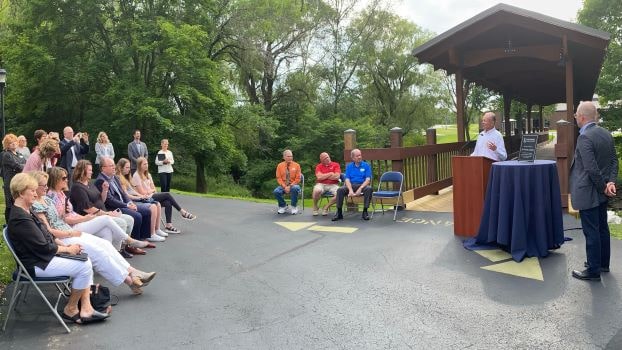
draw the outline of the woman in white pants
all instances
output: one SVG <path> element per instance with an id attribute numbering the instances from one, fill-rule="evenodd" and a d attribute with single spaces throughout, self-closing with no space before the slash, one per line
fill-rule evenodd
<path id="1" fill-rule="evenodd" d="M 48 175 L 44 172 L 36 171 L 31 174 L 38 183 L 37 192 L 38 198 L 31 204 L 31 209 L 51 233 L 65 244 L 79 244 L 86 253 L 88 253 L 93 265 L 93 268 L 107 280 L 115 286 L 125 283 L 129 286 L 134 294 L 142 294 L 142 287 L 147 285 L 155 276 L 155 272 L 147 273 L 133 268 L 115 249 L 110 242 L 95 236 L 75 230 L 61 219 L 52 200 L 46 196 Z"/>
<path id="2" fill-rule="evenodd" d="M 106 313 L 102 313 L 94 310 L 90 302 L 90 291 L 89 287 L 93 282 L 93 274 L 91 260 L 81 261 L 57 257 L 56 254 L 61 253 L 75 255 L 80 253 L 81 248 L 78 244 L 66 245 L 54 238 L 29 210 L 36 197 L 37 182 L 31 175 L 20 173 L 14 176 L 10 184 L 10 190 L 14 203 L 8 223 L 8 234 L 17 255 L 27 269 L 37 277 L 69 276 L 73 278 L 71 293 L 67 303 L 61 315 L 63 319 L 80 324 L 104 320 L 110 316 Z M 77 307 L 81 301 L 81 308 Z"/>
<path id="3" fill-rule="evenodd" d="M 54 167 L 48 170 L 48 189 L 47 196 L 51 198 L 60 217 L 74 229 L 83 232 L 87 232 L 101 238 L 111 242 L 116 249 L 120 250 L 125 240 L 132 244 L 134 240 L 138 247 L 144 247 L 146 243 L 132 239 L 109 215 L 98 216 L 94 214 L 80 215 L 75 212 L 71 203 L 65 193 L 68 189 L 68 179 L 66 170 L 59 167 Z M 126 222 L 121 218 L 122 223 Z"/>

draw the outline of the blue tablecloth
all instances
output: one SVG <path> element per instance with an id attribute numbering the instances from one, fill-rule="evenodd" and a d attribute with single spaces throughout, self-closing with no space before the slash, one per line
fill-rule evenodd
<path id="1" fill-rule="evenodd" d="M 537 160 L 533 163 L 527 162 L 510 161 L 494 163 L 491 169 L 479 231 L 474 243 L 478 245 L 498 245 L 511 254 L 513 259 L 520 262 L 526 257 L 542 257 L 548 255 L 548 250 L 559 248 L 564 241 L 560 189 L 555 161 Z"/>

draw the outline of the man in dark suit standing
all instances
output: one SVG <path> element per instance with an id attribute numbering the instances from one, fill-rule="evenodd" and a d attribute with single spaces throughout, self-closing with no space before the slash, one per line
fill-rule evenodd
<path id="1" fill-rule="evenodd" d="M 136 160 L 140 157 L 144 157 L 148 160 L 148 152 L 146 144 L 140 140 L 141 138 L 141 131 L 137 129 L 133 133 L 134 140 L 128 144 L 128 157 L 130 161 L 131 175 L 136 171 Z"/>
<path id="2" fill-rule="evenodd" d="M 64 138 L 59 142 L 61 153 L 60 166 L 67 170 L 69 179 L 72 179 L 73 170 L 79 160 L 83 159 L 88 153 L 90 148 L 87 133 L 79 133 L 75 136 L 73 130 L 70 126 L 66 126 L 63 130 Z"/>
<path id="3" fill-rule="evenodd" d="M 595 105 L 591 102 L 586 101 L 579 104 L 575 116 L 577 124 L 580 128 L 570 175 L 570 184 L 572 204 L 580 213 L 582 228 L 585 236 L 587 261 L 585 265 L 586 269 L 582 271 L 574 270 L 571 276 L 584 280 L 600 280 L 600 272 L 609 272 L 610 254 L 610 234 L 607 219 L 607 206 L 608 198 L 616 195 L 615 183 L 618 171 L 618 162 L 611 133 L 597 125 L 597 113 Z"/>

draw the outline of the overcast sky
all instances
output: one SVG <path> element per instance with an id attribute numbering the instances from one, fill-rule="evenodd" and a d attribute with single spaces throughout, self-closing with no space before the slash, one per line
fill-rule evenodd
<path id="1" fill-rule="evenodd" d="M 576 22 L 576 15 L 578 11 L 582 6 L 582 0 L 503 0 L 505 1 L 493 0 L 395 0 L 394 7 L 397 14 L 410 20 L 420 26 L 436 33 L 440 34 L 487 9 L 496 5 L 500 2 L 567 21 Z"/>

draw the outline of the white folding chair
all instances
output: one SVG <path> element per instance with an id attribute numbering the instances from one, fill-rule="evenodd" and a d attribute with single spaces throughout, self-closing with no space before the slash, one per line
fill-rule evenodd
<path id="1" fill-rule="evenodd" d="M 378 190 L 372 193 L 372 204 L 373 208 L 371 217 L 373 217 L 375 210 L 375 206 L 377 199 L 380 199 L 381 203 L 382 212 L 384 216 L 384 207 L 383 199 L 391 199 L 395 201 L 394 206 L 394 216 L 393 220 L 395 221 L 399 204 L 401 199 L 403 204 L 404 204 L 402 196 L 403 178 L 402 172 L 390 171 L 382 174 L 379 181 Z M 399 186 L 393 186 L 396 182 Z M 399 188 L 398 190 L 394 190 L 395 187 Z M 384 183 L 384 189 L 382 188 Z"/>
<path id="2" fill-rule="evenodd" d="M 69 334 L 71 332 L 57 310 L 61 297 L 65 297 L 65 291 L 69 289 L 68 285 L 71 279 L 69 276 L 41 277 L 31 277 L 23 264 L 17 255 L 9 238 L 7 228 L 3 229 L 3 238 L 7 245 L 17 264 L 17 268 L 12 277 L 14 282 L 13 291 L 10 299 L 9 306 L 3 326 L 3 331 L 5 331 L 11 313 L 16 306 L 18 298 L 22 293 L 23 288 L 32 285 L 48 307 Z M 59 292 L 55 305 L 53 306 L 39 287 L 39 285 L 54 284 Z M 24 292 L 24 303 L 27 292 L 27 288 Z"/>

